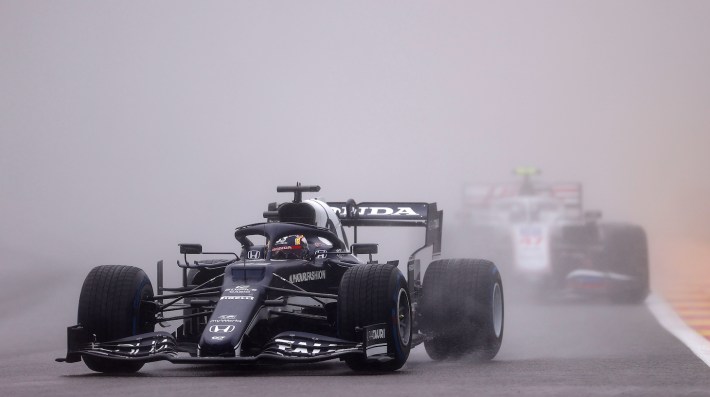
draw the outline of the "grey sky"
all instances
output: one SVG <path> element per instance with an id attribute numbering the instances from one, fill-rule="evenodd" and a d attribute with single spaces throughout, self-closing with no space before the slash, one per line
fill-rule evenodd
<path id="1" fill-rule="evenodd" d="M 656 241 L 668 236 L 707 242 L 710 238 L 710 187 L 708 149 L 710 145 L 710 1 L 436 1 L 374 2 L 0 1 L 0 249 L 49 258 L 57 254 L 85 269 L 100 263 L 138 264 L 175 254 L 178 241 L 198 241 L 215 248 L 231 247 L 233 226 L 257 221 L 267 202 L 277 200 L 275 185 L 301 182 L 323 186 L 322 195 L 330 199 L 439 201 L 451 223 L 459 205 L 462 182 L 507 180 L 514 165 L 538 165 L 549 179 L 584 180 L 588 203 L 612 218 L 644 223 Z"/>

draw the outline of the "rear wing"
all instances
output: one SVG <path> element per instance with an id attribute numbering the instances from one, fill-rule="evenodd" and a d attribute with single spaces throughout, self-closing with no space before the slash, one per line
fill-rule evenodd
<path id="1" fill-rule="evenodd" d="M 487 184 L 468 184 L 463 187 L 463 200 L 464 206 L 468 209 L 486 208 L 491 205 L 494 201 L 504 198 L 519 196 L 520 183 L 489 183 Z"/>
<path id="2" fill-rule="evenodd" d="M 558 182 L 549 184 L 549 193 L 551 196 L 561 200 L 566 210 L 575 211 L 581 215 L 583 212 L 583 195 L 582 184 L 577 182 Z"/>
<path id="3" fill-rule="evenodd" d="M 439 255 L 441 251 L 443 216 L 443 211 L 437 209 L 436 203 L 411 202 L 368 202 L 356 203 L 353 199 L 346 202 L 327 202 L 328 206 L 332 208 L 339 218 L 343 226 L 354 228 L 354 238 L 357 243 L 357 227 L 365 226 L 376 227 L 422 227 L 426 228 L 425 243 L 421 250 L 432 245 L 433 255 Z"/>
<path id="4" fill-rule="evenodd" d="M 522 185 L 519 183 L 499 183 L 477 184 L 468 184 L 464 186 L 463 193 L 463 197 L 464 207 L 468 210 L 483 210 L 488 209 L 491 204 L 500 199 L 525 195 L 546 196 L 555 198 L 561 201 L 566 210 L 575 213 L 581 214 L 583 210 L 583 195 L 582 184 L 578 182 L 561 182 L 545 183 L 531 182 L 532 191 L 525 193 L 521 191 Z"/>

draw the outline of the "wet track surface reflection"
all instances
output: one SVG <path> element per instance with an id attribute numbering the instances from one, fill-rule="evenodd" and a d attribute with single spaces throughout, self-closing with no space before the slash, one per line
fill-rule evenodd
<path id="1" fill-rule="evenodd" d="M 301 365 L 260 366 L 256 367 L 186 366 L 163 363 L 148 363 L 138 374 L 129 376 L 108 376 L 90 372 L 83 364 L 59 364 L 52 360 L 64 354 L 60 348 L 14 357 L 4 356 L 0 364 L 3 381 L 0 390 L 2 395 L 20 396 L 53 395 L 93 396 L 100 392 L 102 396 L 155 395 L 164 393 L 217 395 L 239 393 L 270 395 L 308 396 L 335 393 L 340 396 L 387 395 L 555 395 L 565 396 L 574 395 L 706 395 L 710 390 L 710 370 L 684 346 L 660 327 L 645 305 L 629 306 L 598 303 L 557 303 L 540 305 L 509 301 L 507 305 L 505 339 L 499 355 L 491 362 L 477 363 L 465 358 L 454 361 L 432 362 L 421 347 L 414 349 L 405 367 L 396 373 L 380 375 L 355 373 L 338 361 Z"/>

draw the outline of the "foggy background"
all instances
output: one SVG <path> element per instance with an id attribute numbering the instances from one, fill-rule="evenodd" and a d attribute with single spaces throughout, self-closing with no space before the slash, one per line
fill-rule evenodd
<path id="1" fill-rule="evenodd" d="M 154 261 L 166 259 L 168 273 L 179 274 L 174 266 L 178 242 L 199 242 L 211 250 L 238 250 L 232 231 L 239 225 L 259 222 L 268 202 L 290 199 L 274 191 L 278 184 L 321 184 L 325 200 L 436 201 L 445 212 L 445 228 L 456 223 L 463 183 L 509 181 L 516 165 L 540 166 L 545 180 L 583 181 L 586 208 L 603 210 L 604 218 L 642 224 L 649 233 L 653 287 L 657 290 L 677 273 L 701 272 L 710 257 L 710 160 L 707 154 L 710 144 L 710 2 L 678 1 L 314 2 L 151 1 L 147 2 L 43 1 L 0 1 L 0 247 L 3 275 L 0 279 L 1 334 L 12 332 L 9 323 L 33 320 L 32 310 L 52 320 L 53 333 L 46 342 L 63 349 L 64 327 L 73 324 L 82 280 L 91 267 L 105 263 L 143 266 L 154 281 Z M 391 233 L 380 241 L 380 259 L 405 259 L 422 236 Z"/>

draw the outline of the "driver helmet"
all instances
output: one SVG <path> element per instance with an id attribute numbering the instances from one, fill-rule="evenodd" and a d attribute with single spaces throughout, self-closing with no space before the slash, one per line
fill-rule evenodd
<path id="1" fill-rule="evenodd" d="M 287 235 L 276 240 L 271 250 L 271 259 L 307 259 L 309 252 L 308 247 L 308 243 L 304 235 L 299 234 L 297 235 Z"/>

